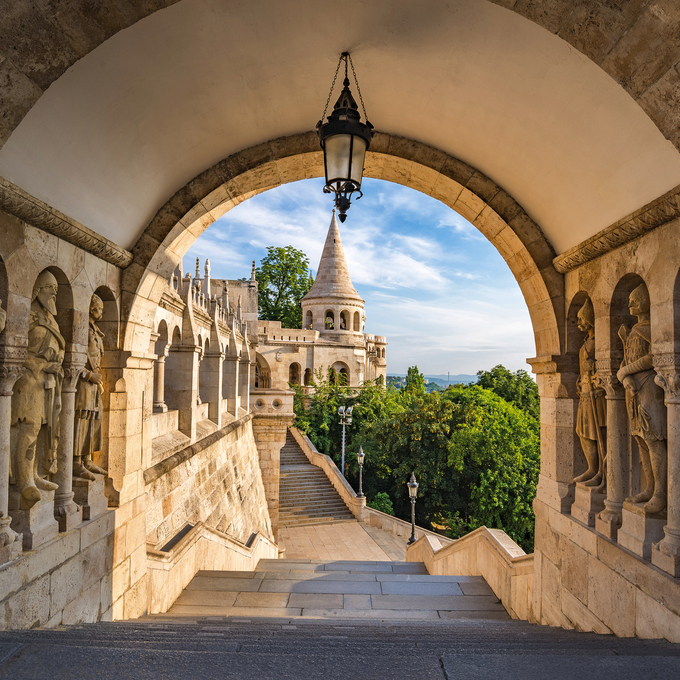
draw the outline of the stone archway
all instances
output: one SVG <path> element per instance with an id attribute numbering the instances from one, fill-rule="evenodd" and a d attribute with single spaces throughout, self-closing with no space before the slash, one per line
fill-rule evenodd
<path id="1" fill-rule="evenodd" d="M 423 192 L 443 202 L 475 225 L 500 252 L 516 279 L 526 301 L 534 329 L 537 357 L 547 357 L 559 354 L 563 343 L 564 290 L 563 277 L 551 264 L 555 254 L 540 228 L 510 195 L 475 168 L 438 150 L 415 141 L 378 132 L 367 156 L 365 176 L 395 182 Z M 124 349 L 143 353 L 148 344 L 146 319 L 157 304 L 168 279 L 188 248 L 215 220 L 247 198 L 284 183 L 323 175 L 323 161 L 315 132 L 270 141 L 230 156 L 202 173 L 177 192 L 158 212 L 133 249 L 134 260 L 123 276 L 123 318 L 127 319 Z"/>

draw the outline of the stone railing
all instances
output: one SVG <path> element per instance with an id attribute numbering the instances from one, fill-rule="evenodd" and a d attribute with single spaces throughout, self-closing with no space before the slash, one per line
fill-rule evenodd
<path id="1" fill-rule="evenodd" d="M 230 536 L 198 522 L 168 551 L 157 550 L 147 544 L 147 561 L 149 596 L 149 613 L 166 613 L 199 570 L 208 570 L 253 571 L 261 559 L 277 559 L 279 552 L 277 545 L 259 532 L 253 535 L 248 542 L 244 544 Z"/>
<path id="2" fill-rule="evenodd" d="M 290 428 L 291 432 L 308 459 L 310 463 L 322 469 L 349 509 L 359 521 L 384 530 L 407 540 L 411 535 L 412 527 L 410 523 L 366 506 L 366 497 L 359 498 L 331 458 L 319 452 L 308 438 L 295 428 Z M 416 526 L 415 533 L 417 538 L 428 535 L 438 539 L 442 545 L 446 545 L 453 542 L 452 540 L 420 527 Z"/>
<path id="3" fill-rule="evenodd" d="M 482 576 L 486 581 L 512 618 L 532 621 L 531 606 L 534 566 L 534 554 L 527 555 L 503 530 L 480 528 L 446 546 L 442 546 L 438 537 L 424 536 L 406 549 L 406 562 L 423 562 L 430 574 Z"/>

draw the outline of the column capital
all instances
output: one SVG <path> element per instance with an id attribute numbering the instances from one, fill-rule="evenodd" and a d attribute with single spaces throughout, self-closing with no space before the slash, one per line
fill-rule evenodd
<path id="1" fill-rule="evenodd" d="M 12 396 L 15 383 L 21 377 L 25 371 L 23 364 L 13 363 L 4 363 L 0 365 L 0 396 Z"/>
<path id="2" fill-rule="evenodd" d="M 73 363 L 62 367 L 64 375 L 62 386 L 62 393 L 75 393 L 77 390 L 78 381 L 84 369 L 84 364 L 77 363 Z"/>
<path id="3" fill-rule="evenodd" d="M 540 357 L 529 358 L 525 361 L 531 365 L 533 373 L 538 375 L 543 374 L 551 374 L 558 373 L 575 374 L 579 374 L 578 356 L 566 355 L 545 355 Z"/>

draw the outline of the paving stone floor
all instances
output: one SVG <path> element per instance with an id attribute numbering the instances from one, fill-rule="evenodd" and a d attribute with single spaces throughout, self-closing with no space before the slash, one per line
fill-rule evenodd
<path id="1" fill-rule="evenodd" d="M 279 531 L 279 546 L 285 548 L 284 559 L 309 559 L 325 561 L 336 560 L 360 560 L 405 561 L 406 540 L 378 528 L 354 521 L 331 524 L 322 524 L 292 527 L 282 527 Z"/>
<path id="2" fill-rule="evenodd" d="M 468 576 L 433 576 L 428 574 L 423 564 L 392 561 L 345 561 L 289 560 L 261 560 L 255 572 L 199 572 L 180 596 L 164 618 L 213 616 L 232 617 L 297 618 L 399 620 L 481 619 L 490 620 L 508 620 L 509 616 L 482 577 Z"/>

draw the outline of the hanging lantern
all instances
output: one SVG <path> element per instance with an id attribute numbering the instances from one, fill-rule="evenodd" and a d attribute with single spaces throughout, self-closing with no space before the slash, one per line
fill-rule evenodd
<path id="1" fill-rule="evenodd" d="M 350 206 L 352 194 L 358 193 L 357 199 L 362 196 L 361 187 L 365 155 L 373 135 L 373 126 L 368 120 L 350 54 L 346 52 L 341 55 L 322 117 L 317 126 L 317 131 L 324 154 L 325 180 L 324 192 L 335 194 L 335 203 L 341 223 L 346 220 L 346 213 Z M 344 60 L 345 74 L 342 91 L 327 122 L 323 122 L 333 90 L 339 69 Z M 362 123 L 357 104 L 349 88 L 348 63 L 351 67 L 366 122 Z"/>

